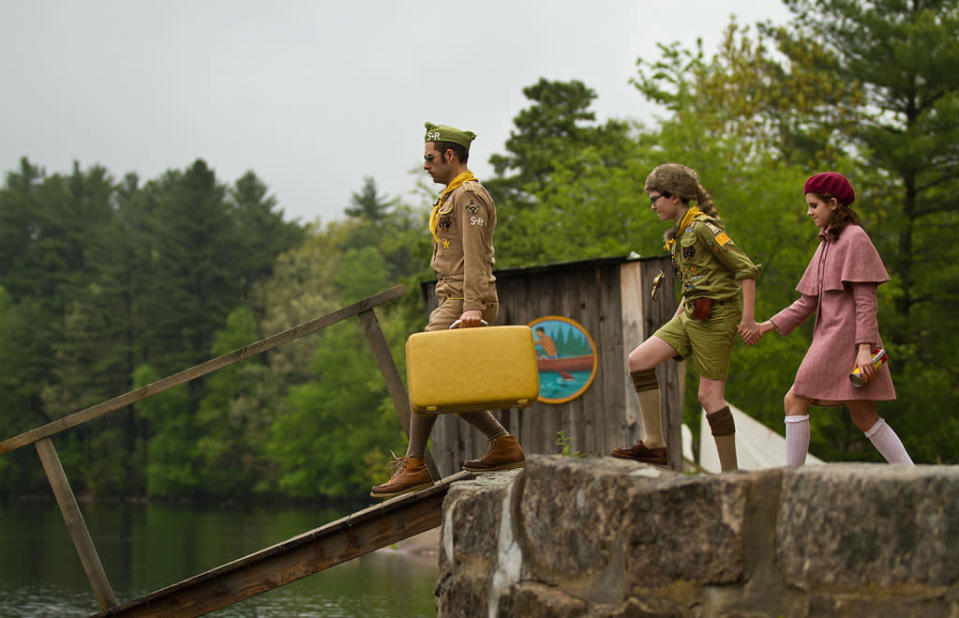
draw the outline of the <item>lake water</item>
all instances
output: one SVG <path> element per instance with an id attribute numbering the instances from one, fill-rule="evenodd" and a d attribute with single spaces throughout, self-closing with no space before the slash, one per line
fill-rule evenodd
<path id="1" fill-rule="evenodd" d="M 80 506 L 118 603 L 123 603 L 345 516 L 343 511 L 300 508 L 204 508 L 181 506 L 99 503 Z M 209 614 L 213 616 L 265 617 L 270 616 L 435 616 L 433 591 L 438 573 L 436 553 L 420 554 L 402 550 L 381 550 Z M 0 502 L 0 617 L 57 617 L 88 616 L 99 609 L 55 502 Z"/>

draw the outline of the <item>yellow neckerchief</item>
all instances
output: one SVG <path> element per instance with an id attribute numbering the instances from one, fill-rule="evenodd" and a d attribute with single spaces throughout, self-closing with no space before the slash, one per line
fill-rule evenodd
<path id="1" fill-rule="evenodd" d="M 700 211 L 697 206 L 691 206 L 677 227 L 677 237 L 688 226 L 692 219 L 696 214 L 700 214 Z M 675 242 L 675 236 L 668 240 L 664 246 L 664 247 L 669 253 L 672 246 Z"/>
<path id="2" fill-rule="evenodd" d="M 451 192 L 466 182 L 472 180 L 477 180 L 471 171 L 468 170 L 458 175 L 451 181 L 438 199 L 431 213 L 429 221 L 429 228 L 436 243 L 440 242 L 437 234 L 438 220 L 438 212 Z"/>

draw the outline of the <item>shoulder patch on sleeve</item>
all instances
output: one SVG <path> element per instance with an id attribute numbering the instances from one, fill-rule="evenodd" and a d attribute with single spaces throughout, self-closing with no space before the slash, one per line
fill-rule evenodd
<path id="1" fill-rule="evenodd" d="M 723 228 L 718 225 L 712 220 L 704 218 L 698 221 L 705 229 L 704 232 L 708 231 L 711 238 L 709 239 L 711 243 L 713 242 L 720 247 L 732 242 L 730 238 Z"/>

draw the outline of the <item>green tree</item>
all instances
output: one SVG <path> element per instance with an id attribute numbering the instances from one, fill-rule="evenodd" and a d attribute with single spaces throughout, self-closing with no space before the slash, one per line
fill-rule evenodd
<path id="1" fill-rule="evenodd" d="M 396 205 L 395 201 L 379 194 L 374 178 L 366 175 L 363 179 L 363 186 L 360 191 L 351 193 L 351 206 L 344 209 L 344 213 L 351 218 L 364 219 L 375 223 L 387 218 L 391 209 Z"/>
<path id="2" fill-rule="evenodd" d="M 147 303 L 149 314 L 149 362 L 165 373 L 183 369 L 204 360 L 212 337 L 242 295 L 242 283 L 233 274 L 230 266 L 240 258 L 223 186 L 217 182 L 213 171 L 201 160 L 197 160 L 184 172 L 168 171 L 163 178 L 148 189 L 156 193 L 156 217 L 153 238 L 154 263 Z"/>
<path id="3" fill-rule="evenodd" d="M 136 413 L 148 421 L 150 429 L 146 439 L 145 457 L 146 495 L 154 497 L 191 496 L 199 491 L 198 478 L 195 458 L 189 455 L 195 452 L 196 435 L 191 410 L 192 404 L 187 385 L 182 385 L 146 399 L 135 405 Z M 138 388 L 154 382 L 162 377 L 153 366 L 143 365 L 136 370 L 133 377 L 134 386 Z"/>
<path id="4" fill-rule="evenodd" d="M 257 395 L 258 381 L 264 377 L 262 357 L 254 357 L 219 370 L 206 379 L 206 394 L 199 404 L 195 415 L 196 440 L 191 449 L 196 464 L 197 483 L 205 494 L 224 497 L 242 495 L 265 481 L 266 469 L 258 443 L 269 429 L 262 410 L 244 403 Z M 224 328 L 217 332 L 211 350 L 212 357 L 232 352 L 260 338 L 253 312 L 247 307 L 239 307 L 230 314 Z"/>
<path id="5" fill-rule="evenodd" d="M 532 103 L 514 118 L 515 129 L 506 143 L 507 155 L 495 154 L 490 158 L 498 175 L 486 183 L 497 204 L 498 219 L 495 240 L 498 268 L 601 256 L 624 255 L 633 249 L 645 253 L 650 252 L 652 239 L 660 235 L 643 223 L 640 197 L 644 165 L 648 162 L 625 122 L 611 120 L 603 124 L 595 124 L 595 114 L 590 107 L 597 94 L 580 81 L 556 82 L 542 79 L 522 91 Z"/>
<path id="6" fill-rule="evenodd" d="M 318 380 L 291 388 L 289 409 L 273 423 L 268 450 L 282 470 L 278 486 L 285 493 L 296 497 L 353 498 L 365 494 L 372 483 L 372 468 L 385 460 L 388 449 L 402 447 L 399 423 L 386 395 L 385 385 L 359 326 L 353 321 L 335 325 L 323 331 L 311 368 L 319 375 Z"/>
<path id="7" fill-rule="evenodd" d="M 230 206 L 231 218 L 235 226 L 234 234 L 237 247 L 236 262 L 232 265 L 236 276 L 240 279 L 245 297 L 253 283 L 271 275 L 278 255 L 298 245 L 304 239 L 304 230 L 298 223 L 283 221 L 283 210 L 278 208 L 276 197 L 268 194 L 268 187 L 251 171 L 247 171 L 228 191 L 227 202 Z"/>
<path id="8" fill-rule="evenodd" d="M 506 143 L 507 154 L 494 154 L 490 159 L 497 177 L 485 183 L 501 209 L 505 208 L 507 212 L 529 206 L 533 197 L 550 183 L 557 161 L 565 161 L 567 166 L 574 165 L 578 153 L 589 146 L 594 147 L 603 164 L 613 166 L 621 164 L 628 155 L 617 148 L 628 134 L 628 124 L 610 119 L 604 124 L 595 124 L 595 113 L 590 108 L 597 93 L 577 79 L 565 82 L 540 79 L 537 83 L 523 89 L 523 93 L 532 103 L 514 118 L 515 127 Z"/>

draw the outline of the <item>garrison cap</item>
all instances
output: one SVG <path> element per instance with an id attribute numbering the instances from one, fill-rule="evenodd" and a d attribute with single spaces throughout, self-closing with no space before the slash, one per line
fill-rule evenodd
<path id="1" fill-rule="evenodd" d="M 435 142 L 440 141 L 458 144 L 469 150 L 470 144 L 477 135 L 470 131 L 461 131 L 453 127 L 445 125 L 438 125 L 427 121 L 425 124 L 426 129 L 425 142 Z"/>

